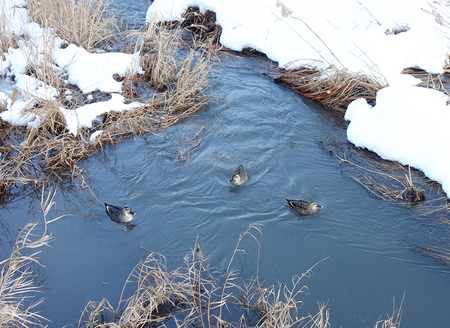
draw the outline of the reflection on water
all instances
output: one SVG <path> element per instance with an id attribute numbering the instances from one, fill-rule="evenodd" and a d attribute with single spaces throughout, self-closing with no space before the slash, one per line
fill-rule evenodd
<path id="1" fill-rule="evenodd" d="M 209 264 L 219 276 L 225 270 L 240 233 L 244 232 L 252 222 L 264 223 L 260 245 L 259 276 L 266 284 L 289 283 L 292 276 L 303 273 L 316 263 L 327 258 L 314 269 L 311 277 L 302 282 L 309 287 L 310 294 L 305 296 L 302 311 L 316 313 L 317 301 L 326 301 L 330 309 L 332 327 L 372 327 L 380 316 L 391 311 L 394 296 L 398 305 L 405 292 L 403 327 L 445 326 L 448 321 L 447 306 L 450 302 L 449 269 L 410 249 L 409 242 L 417 243 L 432 236 L 449 249 L 448 228 L 409 213 L 404 209 L 371 197 L 363 188 L 341 172 L 337 161 L 328 151 L 328 141 L 334 137 L 345 139 L 344 122 L 321 108 L 310 108 L 300 96 L 273 82 L 262 74 L 269 63 L 260 59 L 246 59 L 225 53 L 212 81 L 211 92 L 219 98 L 205 111 L 171 129 L 159 132 L 157 136 L 149 136 L 108 147 L 80 164 L 86 171 L 91 190 L 75 188 L 69 181 L 59 187 L 54 217 L 67 213 L 71 215 L 51 224 L 50 229 L 54 238 L 50 248 L 43 249 L 41 260 L 47 276 L 44 304 L 40 306 L 41 314 L 52 320 L 54 328 L 74 323 L 89 300 L 100 301 L 105 296 L 113 305 L 117 304 L 123 285 L 134 266 L 152 250 L 166 256 L 169 270 L 179 266 L 198 236 L 200 244 L 210 258 Z M 15 229 L 34 217 L 38 219 L 39 198 L 28 196 L 6 205 L 0 212 L 1 216 Z M 102 207 L 105 201 L 128 206 L 137 213 L 133 220 L 134 228 L 124 231 L 124 226 L 111 221 Z M 247 253 L 238 255 L 235 268 L 246 280 L 256 274 L 258 247 L 254 241 L 244 245 Z M 285 198 L 314 200 L 324 206 L 317 214 L 305 217 L 298 215 L 285 205 Z M 187 162 L 177 160 L 179 142 L 191 136 L 205 126 L 201 141 Z M 245 166 L 249 179 L 243 186 L 232 186 L 228 182 L 232 173 L 240 162 Z"/>

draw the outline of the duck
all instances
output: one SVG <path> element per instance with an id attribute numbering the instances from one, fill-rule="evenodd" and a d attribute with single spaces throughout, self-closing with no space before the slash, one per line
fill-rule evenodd
<path id="1" fill-rule="evenodd" d="M 106 212 L 112 221 L 119 223 L 127 223 L 131 221 L 136 213 L 132 212 L 129 207 L 122 207 L 106 203 L 104 203 Z"/>
<path id="2" fill-rule="evenodd" d="M 287 203 L 286 205 L 291 207 L 296 210 L 299 214 L 304 215 L 308 215 L 317 212 L 319 208 L 320 208 L 324 207 L 320 205 L 317 202 L 313 201 L 300 200 L 292 199 L 286 199 Z"/>
<path id="3" fill-rule="evenodd" d="M 237 186 L 241 185 L 248 181 L 248 177 L 246 172 L 242 164 L 239 164 L 232 176 L 230 181 L 227 183 L 232 183 Z"/>

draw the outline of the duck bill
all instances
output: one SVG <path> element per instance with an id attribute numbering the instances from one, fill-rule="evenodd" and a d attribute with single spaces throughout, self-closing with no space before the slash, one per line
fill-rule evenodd
<path id="1" fill-rule="evenodd" d="M 233 180 L 231 180 L 229 181 L 227 182 L 231 184 Z"/>
<path id="2" fill-rule="evenodd" d="M 131 212 L 130 210 L 130 214 L 135 215 L 137 214 L 135 212 Z"/>

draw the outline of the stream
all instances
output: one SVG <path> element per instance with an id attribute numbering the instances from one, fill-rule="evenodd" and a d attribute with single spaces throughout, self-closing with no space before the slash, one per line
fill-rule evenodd
<path id="1" fill-rule="evenodd" d="M 49 247 L 42 248 L 38 272 L 45 300 L 38 308 L 41 315 L 51 320 L 48 327 L 73 327 L 89 300 L 101 301 L 105 297 L 116 307 L 125 281 L 135 265 L 152 251 L 165 255 L 169 270 L 183 265 L 183 255 L 189 253 L 197 238 L 203 250 L 209 257 L 208 264 L 219 276 L 226 269 L 240 234 L 246 231 L 250 224 L 263 223 L 262 236 L 256 233 L 259 245 L 249 238 L 241 246 L 247 251 L 235 260 L 234 267 L 244 279 L 254 278 L 258 264 L 259 279 L 267 286 L 280 283 L 290 285 L 292 277 L 303 273 L 315 265 L 310 276 L 301 281 L 310 292 L 300 297 L 304 303 L 300 310 L 304 314 L 317 312 L 317 302 L 325 302 L 330 310 L 331 327 L 373 327 L 378 320 L 392 313 L 394 298 L 396 309 L 403 300 L 402 328 L 448 327 L 450 296 L 450 268 L 412 249 L 411 245 L 426 245 L 431 241 L 445 249 L 450 249 L 450 226 L 417 214 L 407 207 L 395 205 L 372 196 L 361 186 L 342 172 L 338 161 L 331 151 L 334 138 L 345 142 L 346 124 L 340 115 L 332 113 L 271 80 L 265 74 L 271 62 L 263 58 L 240 56 L 232 52 L 222 54 L 212 74 L 210 94 L 215 98 L 206 109 L 170 128 L 151 135 L 107 146 L 80 164 L 90 188 L 81 189 L 70 178 L 57 184 L 56 204 L 48 216 L 70 215 L 48 225 L 53 238 Z M 14 237 L 26 222 L 43 218 L 39 212 L 39 193 L 30 192 L 12 200 L 0 209 L 0 219 L 10 235 Z M 105 213 L 103 202 L 129 207 L 135 212 L 134 229 L 125 231 L 123 225 L 111 221 Z M 317 214 L 302 217 L 285 205 L 285 197 L 313 200 L 324 206 Z M 249 176 L 247 184 L 236 187 L 227 183 L 238 164 L 243 164 Z M 176 159 L 181 149 L 199 130 L 199 145 L 191 150 L 190 159 L 183 161 Z"/>

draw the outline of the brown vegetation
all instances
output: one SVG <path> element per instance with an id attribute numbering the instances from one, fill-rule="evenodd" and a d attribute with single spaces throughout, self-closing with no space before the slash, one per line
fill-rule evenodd
<path id="1" fill-rule="evenodd" d="M 114 144 L 127 137 L 154 133 L 159 129 L 168 127 L 206 106 L 210 98 L 205 93 L 208 86 L 208 78 L 212 62 L 211 54 L 206 46 L 196 43 L 186 49 L 182 42 L 179 29 L 170 30 L 166 27 L 150 24 L 134 39 L 136 51 L 142 56 L 140 64 L 145 74 L 129 69 L 123 80 L 123 92 L 129 101 L 138 101 L 141 105 L 132 110 L 121 112 L 111 112 L 105 115 L 104 121 L 90 129 L 84 128 L 79 131 L 76 137 L 67 131 L 65 119 L 58 108 L 72 109 L 84 104 L 78 100 L 86 97 L 73 97 L 76 101 L 67 101 L 63 92 L 70 87 L 65 85 L 59 76 L 62 72 L 53 64 L 52 51 L 54 45 L 50 34 L 42 52 L 31 55 L 26 73 L 54 87 L 60 92 L 60 96 L 53 100 L 46 100 L 35 97 L 33 108 L 23 114 L 33 113 L 37 120 L 43 121 L 38 128 L 25 129 L 18 127 L 13 127 L 2 121 L 0 171 L 1 178 L 0 194 L 5 197 L 15 186 L 40 186 L 48 177 L 67 175 L 83 180 L 82 172 L 77 165 L 80 160 L 86 158 L 106 144 Z M 50 4 L 38 2 L 30 4 L 34 11 L 35 18 L 46 10 L 51 10 Z M 90 135 L 96 131 L 102 131 L 94 140 L 90 140 Z M 69 7 L 76 12 L 85 13 L 85 8 Z M 89 47 L 99 46 L 100 39 L 90 43 Z M 59 10 L 66 14 L 67 7 L 62 6 Z M 151 98 L 143 96 L 153 90 Z M 86 2 L 75 3 L 79 6 L 85 6 Z M 10 96 L 13 102 L 18 93 Z"/>
<path id="2" fill-rule="evenodd" d="M 47 215 L 54 204 L 53 199 L 55 192 L 51 192 L 45 197 L 43 188 L 41 198 L 41 210 L 44 220 L 44 229 L 41 235 L 36 235 L 38 222 L 30 222 L 23 227 L 20 231 L 13 246 L 12 252 L 8 258 L 0 262 L 0 327 L 47 327 L 41 322 L 47 320 L 36 312 L 36 306 L 42 303 L 43 299 L 32 302 L 33 294 L 39 291 L 39 287 L 35 284 L 36 276 L 33 270 L 33 265 L 39 265 L 38 256 L 40 252 L 38 249 L 43 246 L 47 246 L 52 239 L 47 231 L 47 225 L 61 217 L 56 218 L 51 220 L 47 220 Z"/>
<path id="3" fill-rule="evenodd" d="M 376 92 L 385 86 L 379 79 L 361 73 L 357 74 L 344 69 L 339 69 L 333 66 L 331 66 L 324 70 L 319 70 L 312 68 L 300 68 L 292 70 L 284 70 L 280 72 L 272 73 L 276 81 L 284 85 L 302 95 L 320 103 L 327 107 L 340 112 L 345 112 L 349 104 L 354 100 L 360 98 L 365 98 L 369 104 L 375 105 Z"/>
<path id="4" fill-rule="evenodd" d="M 373 195 L 387 201 L 404 204 L 406 202 L 417 208 L 420 215 L 428 215 L 435 212 L 443 211 L 447 212 L 449 210 L 447 197 L 439 184 L 429 179 L 420 171 L 412 169 L 397 162 L 384 160 L 372 152 L 352 146 L 348 144 L 348 148 L 344 150 L 343 145 L 336 143 L 336 149 L 332 151 L 340 162 L 342 171 L 362 186 Z"/>
<path id="5" fill-rule="evenodd" d="M 185 136 L 181 139 L 180 140 L 178 144 L 178 153 L 176 157 L 176 160 L 181 161 L 186 161 L 190 159 L 192 155 L 194 148 L 196 148 L 200 143 L 203 138 L 203 135 L 206 127 L 202 126 L 199 130 L 194 133 L 193 135 Z"/>
<path id="6" fill-rule="evenodd" d="M 398 328 L 400 327 L 403 309 L 403 303 L 405 295 L 404 295 L 402 299 L 401 303 L 398 309 L 396 309 L 395 304 L 395 300 L 394 298 L 393 305 L 393 310 L 391 315 L 386 319 L 382 319 L 378 321 L 377 322 L 374 328 L 379 328 L 377 327 L 384 328 Z"/>
<path id="7" fill-rule="evenodd" d="M 0 6 L 0 24 L 1 28 L 0 39 L 0 48 L 2 60 L 6 59 L 5 58 L 5 54 L 9 48 L 17 48 L 17 42 L 20 38 L 10 29 L 10 25 L 9 18 L 7 15 L 5 5 L 3 2 Z"/>
<path id="8" fill-rule="evenodd" d="M 412 67 L 406 68 L 401 72 L 404 74 L 408 74 L 413 76 L 423 81 L 417 85 L 420 86 L 440 91 L 450 96 L 450 76 L 449 78 L 450 70 L 450 65 L 445 65 L 443 74 L 432 74 L 425 71 L 416 67 Z"/>
<path id="9" fill-rule="evenodd" d="M 178 328 L 199 327 L 203 328 L 226 327 L 288 328 L 292 327 L 313 328 L 329 328 L 330 313 L 325 303 L 319 303 L 317 314 L 299 313 L 303 303 L 298 297 L 308 293 L 308 288 L 302 284 L 305 278 L 311 276 L 312 270 L 319 262 L 304 273 L 293 277 L 290 286 L 279 283 L 266 287 L 259 281 L 257 266 L 256 276 L 248 281 L 243 280 L 233 269 L 234 262 L 238 254 L 245 251 L 240 245 L 249 238 L 257 243 L 259 252 L 258 235 L 262 234 L 262 224 L 251 224 L 245 232 L 240 235 L 225 272 L 219 279 L 213 277 L 208 268 L 208 260 L 202 251 L 197 239 L 190 253 L 184 257 L 184 265 L 172 271 L 167 270 L 165 258 L 161 254 L 151 253 L 132 270 L 123 288 L 117 309 L 105 299 L 99 302 L 89 302 L 83 311 L 78 324 L 79 328 L 172 326 L 174 323 Z M 402 310 L 402 306 L 397 310 L 394 303 L 393 314 L 386 319 L 379 320 L 374 327 L 399 328 Z M 135 291 L 127 298 L 126 292 Z"/>
<path id="10" fill-rule="evenodd" d="M 75 0 L 49 1 L 27 0 L 27 7 L 29 11 L 31 20 L 38 23 L 43 27 L 47 27 L 56 28 L 56 32 L 59 37 L 67 42 L 80 46 L 90 51 L 115 41 L 115 35 L 118 31 L 117 20 L 117 13 L 110 8 L 111 2 L 100 0 Z"/>
<path id="11" fill-rule="evenodd" d="M 427 255 L 441 263 L 445 265 L 450 266 L 450 250 L 440 249 L 441 248 L 423 247 L 415 246 L 414 248 L 421 252 L 422 253 Z"/>
<path id="12" fill-rule="evenodd" d="M 232 255 L 221 284 L 208 273 L 207 260 L 197 241 L 189 254 L 184 257 L 184 266 L 168 272 L 164 258 L 161 254 L 152 253 L 134 268 L 124 286 L 118 308 L 114 309 L 105 298 L 99 303 L 89 302 L 81 316 L 78 327 L 140 327 L 156 325 L 165 327 L 171 320 L 180 328 L 195 326 L 206 328 L 221 327 L 240 327 L 247 326 L 248 315 L 256 314 L 257 318 L 256 327 L 267 328 L 302 326 L 302 327 L 323 328 L 328 327 L 328 311 L 322 304 L 319 308 L 319 313 L 314 316 L 306 314 L 302 317 L 299 313 L 301 302 L 296 299 L 298 295 L 305 292 L 306 287 L 299 284 L 303 278 L 311 273 L 311 269 L 304 274 L 293 278 L 292 287 L 283 286 L 264 288 L 259 284 L 258 276 L 246 285 L 232 269 L 233 260 L 239 252 L 244 251 L 240 249 L 243 239 L 250 238 L 258 242 L 254 233 L 261 234 L 261 224 L 252 224 L 239 238 L 237 245 Z M 228 311 L 236 306 L 245 311 L 237 322 L 231 322 L 226 319 Z M 125 292 L 131 288 L 136 291 L 126 299 Z"/>

